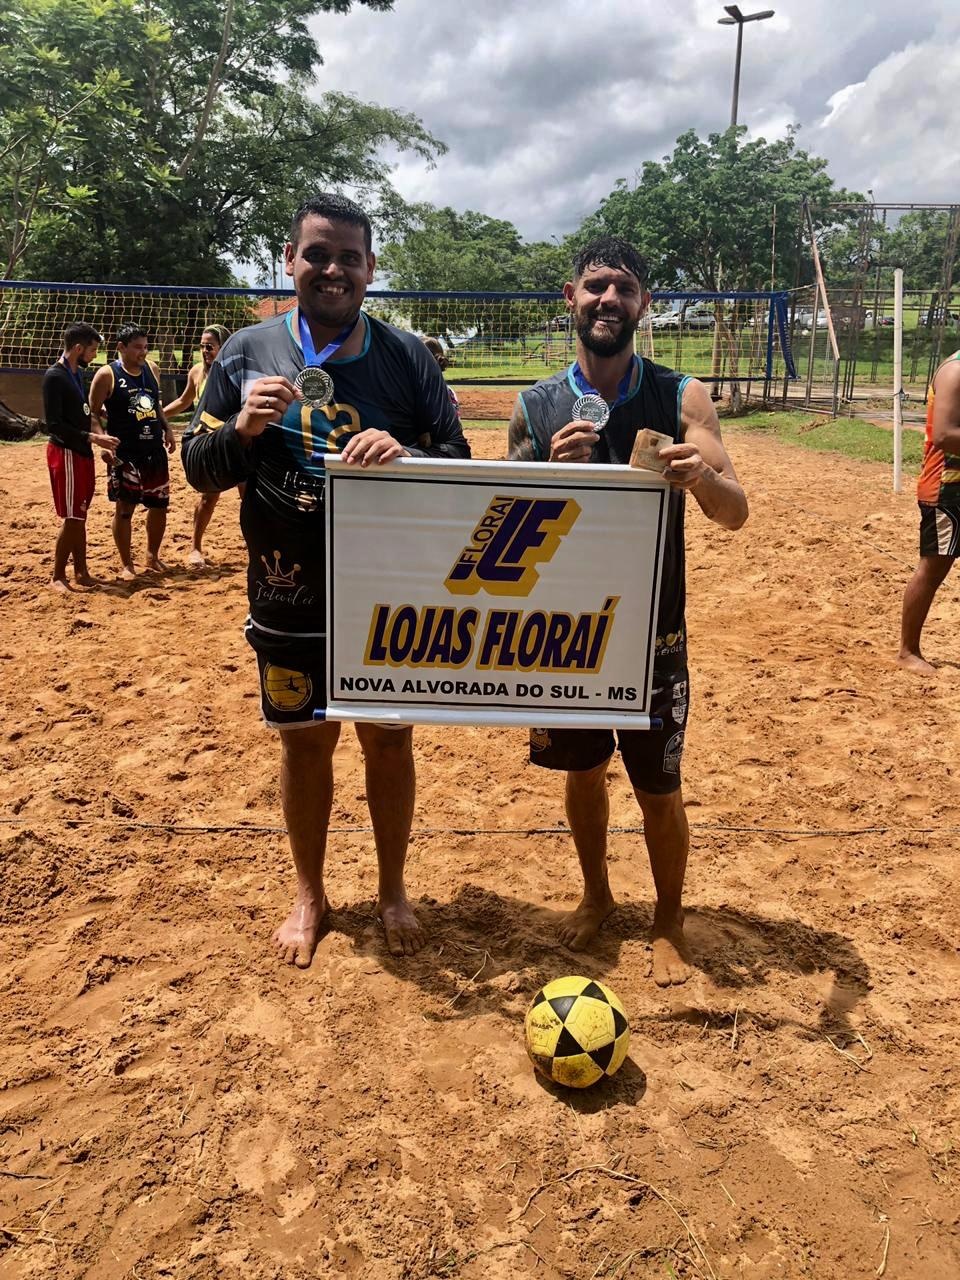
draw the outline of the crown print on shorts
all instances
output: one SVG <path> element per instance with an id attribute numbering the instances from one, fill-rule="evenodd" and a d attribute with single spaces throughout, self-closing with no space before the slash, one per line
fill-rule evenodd
<path id="1" fill-rule="evenodd" d="M 290 572 L 284 572 L 281 566 L 281 553 L 277 550 L 273 550 L 274 564 L 270 564 L 265 556 L 261 555 L 260 559 L 266 570 L 266 580 L 270 585 L 283 588 L 293 588 L 297 587 L 296 576 L 301 568 L 300 564 L 294 563 Z"/>

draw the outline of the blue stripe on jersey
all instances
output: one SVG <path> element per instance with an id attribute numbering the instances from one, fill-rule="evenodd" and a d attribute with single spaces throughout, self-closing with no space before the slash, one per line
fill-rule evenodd
<path id="1" fill-rule="evenodd" d="M 694 379 L 690 376 L 683 376 L 678 384 L 677 392 L 676 427 L 676 438 L 679 442 L 681 438 L 682 426 L 682 400 L 685 387 Z"/>

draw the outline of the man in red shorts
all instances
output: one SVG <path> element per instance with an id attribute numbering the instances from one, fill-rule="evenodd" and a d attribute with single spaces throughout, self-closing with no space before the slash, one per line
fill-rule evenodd
<path id="1" fill-rule="evenodd" d="M 86 557 L 86 515 L 95 490 L 95 467 L 92 444 L 112 451 L 120 441 L 91 428 L 90 408 L 82 372 L 95 357 L 102 339 L 96 329 L 83 321 L 68 325 L 64 334 L 64 349 L 57 362 L 46 371 L 42 383 L 43 417 L 50 439 L 47 448 L 47 460 L 56 512 L 63 522 L 55 547 L 52 587 L 63 594 L 69 590 L 66 573 L 69 560 L 73 560 L 75 582 L 84 586 L 95 585 L 88 572 Z"/>
<path id="2" fill-rule="evenodd" d="M 91 413 L 100 420 L 105 411 L 109 432 L 120 440 L 114 455 L 109 453 L 108 500 L 116 504 L 112 530 L 121 561 L 121 578 L 130 581 L 136 577 L 131 544 L 131 521 L 137 505 L 142 505 L 147 511 L 147 570 L 160 573 L 165 568 L 159 558 L 169 503 L 169 475 L 167 455 L 175 450 L 174 436 L 162 413 L 158 369 L 146 359 L 149 345 L 145 331 L 133 324 L 122 326 L 117 339 L 118 359 L 102 367 L 93 380 L 90 397 Z"/>

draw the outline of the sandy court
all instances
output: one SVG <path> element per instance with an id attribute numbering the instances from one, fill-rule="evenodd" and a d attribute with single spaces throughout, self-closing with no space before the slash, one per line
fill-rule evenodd
<path id="1" fill-rule="evenodd" d="M 218 568 L 58 599 L 44 586 L 56 527 L 41 447 L 0 447 L 3 512 L 0 831 L 0 1278 L 302 1280 L 343 1274 L 373 1280 L 659 1277 L 954 1280 L 960 1272 L 960 909 L 956 891 L 960 825 L 960 576 L 945 584 L 928 625 L 927 652 L 946 663 L 936 681 L 907 677 L 891 666 L 902 587 L 916 557 L 915 503 L 890 493 L 888 469 L 807 452 L 733 430 L 727 438 L 753 504 L 749 526 L 729 536 L 692 511 L 688 521 L 692 719 L 683 771 L 694 842 L 688 878 L 689 932 L 700 969 L 687 986 L 664 994 L 648 978 L 651 889 L 635 803 L 618 764 L 612 781 L 612 874 L 620 906 L 591 953 L 574 957 L 553 942 L 557 912 L 574 901 L 579 878 L 561 816 L 562 779 L 527 765 L 521 732 L 418 729 L 419 804 L 408 876 L 432 939 L 416 960 L 392 960 L 372 919 L 375 868 L 356 737 L 343 732 L 328 866 L 334 921 L 307 973 L 277 967 L 267 940 L 291 898 L 292 875 L 280 821 L 275 740 L 259 725 L 254 662 L 240 635 L 246 600 L 236 494 L 224 495 L 207 538 Z M 522 1050 L 522 1013 L 541 982 L 572 971 L 603 978 L 621 994 L 633 1024 L 632 1056 L 614 1082 L 579 1096 L 540 1084 Z M 90 525 L 92 570 L 112 583 L 115 566 L 101 476 Z M 192 499 L 177 465 L 167 560 L 183 563 Z M 501 432 L 475 432 L 476 454 L 502 457 Z"/>

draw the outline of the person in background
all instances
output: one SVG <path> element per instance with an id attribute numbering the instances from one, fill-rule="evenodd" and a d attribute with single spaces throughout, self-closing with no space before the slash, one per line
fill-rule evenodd
<path id="1" fill-rule="evenodd" d="M 87 568 L 86 516 L 95 491 L 94 445 L 110 450 L 118 446 L 119 440 L 91 427 L 90 406 L 82 374 L 97 354 L 103 338 L 94 327 L 84 322 L 73 322 L 65 328 L 62 352 L 55 364 L 45 372 L 41 386 L 44 423 L 50 438 L 47 448 L 47 461 L 56 513 L 63 522 L 55 547 L 51 586 L 60 593 L 68 592 L 67 565 L 72 558 L 75 583 L 84 586 L 96 585 Z"/>
<path id="2" fill-rule="evenodd" d="M 211 325 L 203 330 L 200 344 L 201 360 L 192 366 L 188 374 L 186 386 L 180 396 L 163 407 L 163 415 L 168 420 L 199 405 L 202 399 L 211 367 L 223 343 L 230 335 L 230 330 L 223 325 Z M 187 558 L 187 564 L 193 569 L 202 569 L 207 565 L 202 548 L 202 540 L 220 496 L 219 492 L 199 494 L 194 510 L 192 548 Z M 242 483 L 238 487 L 241 499 L 244 487 Z"/>
<path id="3" fill-rule="evenodd" d="M 438 339 L 433 337 L 424 337 L 423 342 L 427 349 L 435 359 L 441 370 L 445 371 L 449 363 L 448 357 L 444 348 Z M 460 417 L 460 405 L 459 400 L 453 388 L 447 382 L 446 386 L 448 396 L 457 414 L 458 420 Z"/>
<path id="4" fill-rule="evenodd" d="M 898 664 L 905 669 L 921 675 L 934 675 L 937 669 L 923 657 L 920 649 L 921 633 L 934 597 L 960 554 L 960 351 L 956 351 L 939 366 L 931 383 L 928 400 L 924 457 L 917 487 L 920 514 L 919 563 L 904 593 L 902 608 L 901 641 Z"/>
<path id="5" fill-rule="evenodd" d="M 131 323 L 121 328 L 117 339 L 118 359 L 102 367 L 95 376 L 90 391 L 91 415 L 100 421 L 105 413 L 110 434 L 120 440 L 115 449 L 102 455 L 108 463 L 108 500 L 116 504 L 112 530 L 121 561 L 121 578 L 130 582 L 137 576 L 132 557 L 132 518 L 138 504 L 147 509 L 147 571 L 162 572 L 165 567 L 159 557 L 169 503 L 169 472 L 167 455 L 176 449 L 173 433 L 162 414 L 158 368 L 147 359 L 149 344 L 145 330 Z"/>

